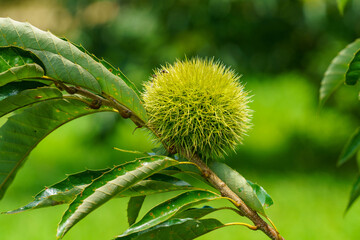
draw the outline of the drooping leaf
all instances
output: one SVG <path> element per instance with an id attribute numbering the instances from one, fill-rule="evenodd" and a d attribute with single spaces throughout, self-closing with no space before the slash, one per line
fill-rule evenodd
<path id="1" fill-rule="evenodd" d="M 11 211 L 5 212 L 8 214 L 19 213 L 30 209 L 34 209 L 63 204 L 72 202 L 77 195 L 87 186 L 95 179 L 102 175 L 104 173 L 111 169 L 104 169 L 102 170 L 87 170 L 82 172 L 69 175 L 67 178 L 51 186 L 46 188 L 35 196 L 33 201 L 26 205 L 20 208 Z"/>
<path id="2" fill-rule="evenodd" d="M 57 88 L 49 87 L 44 87 L 40 88 L 30 89 L 15 93 L 14 95 L 9 96 L 1 101 L 0 102 L 0 117 L 1 117 L 20 108 L 30 105 L 37 102 L 46 100 L 55 99 L 61 99 L 63 95 Z M 34 82 L 33 87 L 42 83 Z M 20 87 L 28 85 L 23 83 L 22 83 Z M 25 82 L 28 83 L 33 83 L 31 82 Z M 8 83 L 11 84 L 16 84 L 14 83 Z M 15 83 L 18 84 L 20 83 Z"/>
<path id="3" fill-rule="evenodd" d="M 43 138 L 60 126 L 72 120 L 82 116 L 101 111 L 110 111 L 110 109 L 103 107 L 97 110 L 91 109 L 84 103 L 80 101 L 72 99 L 57 99 L 37 103 L 30 108 L 28 108 L 18 114 L 10 117 L 5 124 L 1 126 L 0 131 L 0 198 L 2 198 L 6 189 L 13 179 L 16 173 L 30 152 Z"/>
<path id="4" fill-rule="evenodd" d="M 132 113 L 145 122 L 147 119 L 145 110 L 137 93 L 133 90 L 132 86 L 127 85 L 121 74 L 113 74 L 111 69 L 106 68 L 104 64 L 97 61 L 86 52 L 81 51 L 80 49 L 69 42 L 59 38 L 48 32 L 43 31 L 27 23 L 23 23 L 15 21 L 9 18 L 0 18 L 0 46 L 8 47 L 11 46 L 19 47 L 24 49 L 30 51 L 38 57 L 45 67 L 47 76 L 58 81 L 82 87 L 92 91 L 98 94 L 103 94 L 112 98 L 132 111 Z"/>
<path id="5" fill-rule="evenodd" d="M 265 211 L 261 202 L 251 186 L 243 176 L 225 164 L 217 161 L 209 162 L 209 166 L 219 177 L 223 181 L 228 185 L 230 189 L 242 199 L 249 207 L 255 211 L 265 215 Z"/>
<path id="6" fill-rule="evenodd" d="M 129 226 L 135 223 L 140 211 L 146 196 L 144 195 L 140 195 L 142 196 L 131 197 L 128 203 L 127 212 L 127 214 Z"/>
<path id="7" fill-rule="evenodd" d="M 200 220 L 188 218 L 183 219 L 171 219 L 150 228 L 146 229 L 142 231 L 131 233 L 132 234 L 121 235 L 116 238 L 118 240 L 135 240 L 156 239 L 179 240 L 191 240 L 212 231 L 224 226 L 226 226 L 216 219 L 204 219 Z"/>
<path id="8" fill-rule="evenodd" d="M 75 224 L 94 210 L 118 194 L 134 185 L 140 181 L 168 167 L 179 164 L 179 162 L 170 158 L 162 156 L 152 156 L 139 159 L 135 161 L 126 163 L 115 167 L 111 170 L 105 173 L 94 181 L 81 192 L 70 205 L 66 212 L 65 212 L 59 225 L 57 234 L 58 238 L 62 238 Z"/>
<path id="9" fill-rule="evenodd" d="M 78 173 L 69 175 L 67 178 L 51 186 L 46 188 L 34 197 L 34 200 L 28 204 L 24 206 L 14 210 L 6 212 L 4 213 L 10 214 L 22 212 L 28 210 L 71 203 L 79 193 L 85 189 L 92 181 L 100 176 L 111 169 L 105 169 L 103 170 L 88 170 Z M 199 189 L 193 187 L 188 183 L 177 178 L 160 174 L 154 174 L 153 176 L 139 182 L 133 186 L 115 196 L 116 198 L 132 197 L 155 194 L 158 193 L 173 191 Z"/>
<path id="10" fill-rule="evenodd" d="M 344 14 L 344 10 L 347 4 L 348 0 L 337 0 L 337 3 L 340 14 L 342 15 Z"/>
<path id="11" fill-rule="evenodd" d="M 360 195 L 360 177 L 359 175 L 356 181 L 353 186 L 350 197 L 348 205 L 346 209 L 346 211 L 348 211 L 352 205 Z"/>
<path id="12" fill-rule="evenodd" d="M 12 96 L 16 95 L 22 91 L 29 89 L 33 89 L 46 86 L 46 84 L 36 81 L 27 81 L 25 82 L 11 82 L 5 85 L 0 87 L 0 101 L 1 101 L 10 96 Z M 0 107 L 0 111 L 2 111 L 2 107 Z"/>
<path id="13" fill-rule="evenodd" d="M 360 127 L 356 129 L 356 130 L 350 138 L 343 149 L 338 161 L 337 165 L 339 166 L 343 164 L 353 157 L 356 153 L 356 152 L 360 150 Z"/>
<path id="14" fill-rule="evenodd" d="M 149 228 L 159 224 L 169 219 L 177 213 L 178 213 L 199 204 L 210 201 L 219 199 L 223 198 L 219 195 L 208 191 L 202 191 L 192 191 L 181 194 L 175 197 L 160 204 L 152 209 L 139 221 L 131 226 L 125 231 L 123 235 L 128 235 L 132 233 L 142 231 Z"/>
<path id="15" fill-rule="evenodd" d="M 43 77 L 45 73 L 43 64 L 37 56 L 30 52 L 20 48 L 12 46 L 13 47 L 5 47 L 1 46 L 0 49 L 0 87 L 10 82 L 15 81 L 20 81 L 33 78 L 39 77 Z"/>
<path id="16" fill-rule="evenodd" d="M 321 83 L 320 92 L 320 103 L 323 104 L 336 89 L 344 83 L 347 75 L 349 75 L 351 80 L 354 76 L 353 74 L 357 74 L 358 77 L 360 74 L 352 71 L 347 72 L 350 68 L 350 65 L 354 59 L 360 49 L 360 39 L 357 40 L 350 44 L 344 49 L 334 58 L 326 71 Z M 354 64 L 358 64 L 355 61 Z"/>
<path id="17" fill-rule="evenodd" d="M 253 189 L 256 195 L 260 202 L 261 202 L 262 206 L 266 208 L 271 206 L 273 203 L 273 201 L 269 194 L 265 191 L 265 189 L 257 184 L 252 182 L 249 180 L 247 180 L 247 181 Z"/>

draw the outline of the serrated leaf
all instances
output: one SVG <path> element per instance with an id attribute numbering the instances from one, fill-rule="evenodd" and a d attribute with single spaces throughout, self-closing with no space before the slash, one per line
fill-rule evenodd
<path id="1" fill-rule="evenodd" d="M 37 56 L 32 53 L 21 48 L 15 47 L 0 47 L 0 87 L 10 82 L 14 81 L 18 81 L 27 80 L 33 78 L 40 77 L 44 76 L 44 67 L 41 61 L 37 57 Z"/>
<path id="2" fill-rule="evenodd" d="M 65 179 L 51 186 L 46 188 L 35 196 L 33 201 L 26 205 L 20 208 L 16 209 L 12 211 L 5 212 L 6 214 L 10 214 L 22 212 L 27 210 L 40 208 L 59 205 L 72 202 L 77 195 L 89 185 L 92 181 L 100 176 L 111 169 L 104 169 L 102 170 L 88 170 L 70 175 Z"/>
<path id="3" fill-rule="evenodd" d="M 209 167 L 215 172 L 218 177 L 228 185 L 230 189 L 242 199 L 249 207 L 255 211 L 265 215 L 265 211 L 262 204 L 253 190 L 253 189 L 244 177 L 236 171 L 231 168 L 225 164 L 217 161 L 209 162 Z"/>
<path id="4" fill-rule="evenodd" d="M 144 195 L 140 195 L 142 196 L 131 197 L 129 200 L 127 210 L 127 214 L 129 226 L 135 223 L 140 211 L 146 196 Z"/>
<path id="5" fill-rule="evenodd" d="M 142 231 L 149 228 L 159 224 L 169 219 L 176 214 L 187 209 L 199 204 L 210 201 L 219 199 L 223 198 L 219 195 L 208 191 L 200 191 L 192 191 L 181 194 L 169 200 L 168 200 L 153 208 L 138 222 L 134 224 L 128 229 L 125 231 L 123 235 L 128 235 L 132 233 Z"/>
<path id="6" fill-rule="evenodd" d="M 265 191 L 265 189 L 257 184 L 252 182 L 249 180 L 247 180 L 247 181 L 253 189 L 256 195 L 260 202 L 261 202 L 262 206 L 266 208 L 271 206 L 273 203 L 273 201 L 269 194 Z"/>
<path id="7" fill-rule="evenodd" d="M 160 193 L 174 191 L 186 190 L 199 189 L 191 186 L 190 184 L 184 181 L 174 177 L 161 174 L 156 174 L 146 179 L 141 181 L 123 192 L 117 195 L 116 197 L 131 197 L 138 196 L 155 194 Z"/>
<path id="8" fill-rule="evenodd" d="M 0 46 L 13 46 L 22 48 L 30 51 L 38 57 L 45 67 L 47 76 L 58 81 L 82 87 L 92 91 L 98 94 L 105 94 L 111 97 L 127 108 L 131 110 L 133 114 L 137 116 L 145 122 L 147 119 L 145 110 L 137 93 L 130 87 L 126 83 L 119 75 L 113 74 L 111 70 L 107 69 L 103 63 L 97 61 L 91 56 L 69 42 L 59 38 L 48 32 L 43 31 L 27 23 L 23 23 L 12 20 L 9 18 L 0 18 Z"/>
<path id="9" fill-rule="evenodd" d="M 49 87 L 41 87 L 43 88 L 30 89 L 19 92 L 15 92 L 15 94 L 8 97 L 0 101 L 0 117 L 1 117 L 20 108 L 30 105 L 37 102 L 53 99 L 61 99 L 63 95 L 57 88 Z M 35 82 L 33 86 L 38 86 L 42 83 Z M 19 87 L 27 86 L 27 84 L 22 83 Z M 30 81 L 25 83 L 31 83 Z M 13 82 L 9 84 L 14 84 Z M 20 83 L 15 83 L 18 84 Z"/>
<path id="10" fill-rule="evenodd" d="M 91 109 L 84 103 L 80 101 L 71 99 L 61 99 L 59 100 L 51 100 L 37 103 L 30 108 L 28 108 L 21 112 L 10 117 L 5 124 L 1 126 L 0 131 L 0 199 L 2 198 L 8 185 L 10 184 L 16 173 L 32 149 L 45 137 L 60 126 L 70 121 L 82 116 L 97 112 L 106 111 L 111 111 L 106 108 L 96 109 L 98 110 Z"/>
<path id="11" fill-rule="evenodd" d="M 353 186 L 350 197 L 348 205 L 346 209 L 346 211 L 348 211 L 352 205 L 357 199 L 360 195 L 360 177 L 359 175 L 356 181 Z"/>
<path id="12" fill-rule="evenodd" d="M 28 81 L 24 82 L 12 82 L 0 87 L 0 101 L 2 101 L 7 98 L 18 94 L 22 91 L 29 89 L 33 89 L 46 86 L 47 84 L 42 83 L 37 81 Z M 0 107 L 0 112 L 4 112 L 2 108 L 6 106 L 3 104 L 4 105 Z"/>
<path id="13" fill-rule="evenodd" d="M 324 103 L 335 90 L 345 82 L 346 77 L 351 77 L 348 79 L 351 79 L 355 76 L 351 75 L 357 71 L 349 70 L 351 64 L 355 57 L 358 53 L 360 49 L 360 38 L 350 44 L 344 49 L 334 58 L 326 71 L 321 83 L 320 92 L 320 102 L 322 106 Z M 359 72 L 355 74 L 359 77 Z"/>
<path id="14" fill-rule="evenodd" d="M 70 205 L 68 209 L 64 214 L 62 219 L 59 225 L 57 234 L 58 238 L 62 238 L 75 224 L 94 210 L 109 200 L 116 195 L 124 191 L 144 179 L 168 167 L 177 165 L 179 162 L 171 158 L 160 156 L 152 156 L 139 159 L 135 161 L 126 163 L 115 167 L 111 170 L 105 173 L 94 181 L 81 192 Z"/>
<path id="15" fill-rule="evenodd" d="M 360 127 L 358 128 L 357 128 L 348 141 L 343 149 L 338 161 L 337 165 L 340 166 L 346 162 L 353 157 L 356 153 L 356 152 L 360 150 Z"/>
<path id="16" fill-rule="evenodd" d="M 184 219 L 185 218 L 199 219 L 207 215 L 216 211 L 221 210 L 218 208 L 214 208 L 210 206 L 204 206 L 200 208 L 190 208 L 186 210 L 179 213 L 175 214 L 172 218 Z"/>
<path id="17" fill-rule="evenodd" d="M 118 240 L 135 240 L 156 239 L 179 240 L 191 240 L 212 231 L 224 226 L 226 226 L 216 219 L 204 219 L 200 220 L 188 218 L 183 219 L 171 219 L 164 222 L 148 229 L 127 235 L 121 235 L 116 238 Z"/>
<path id="18" fill-rule="evenodd" d="M 88 170 L 78 173 L 69 175 L 67 178 L 51 186 L 46 188 L 35 196 L 33 201 L 26 205 L 17 209 L 10 211 L 4 213 L 8 214 L 18 213 L 23 211 L 64 204 L 68 204 L 72 202 L 78 194 L 86 188 L 92 181 L 100 176 L 111 169 L 105 169 L 103 170 Z M 173 191 L 199 189 L 193 187 L 188 183 L 177 178 L 168 176 L 161 174 L 154 174 L 153 176 L 141 181 L 123 192 L 115 196 L 116 198 L 132 197 L 155 194 L 158 193 Z"/>

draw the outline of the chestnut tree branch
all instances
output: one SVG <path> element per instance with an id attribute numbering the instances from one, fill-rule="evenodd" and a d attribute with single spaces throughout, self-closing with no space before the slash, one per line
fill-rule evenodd
<path id="1" fill-rule="evenodd" d="M 284 240 L 284 238 L 272 227 L 266 222 L 253 210 L 246 205 L 243 200 L 230 189 L 225 182 L 222 181 L 201 159 L 198 155 L 189 152 L 183 149 L 180 149 L 179 154 L 183 156 L 191 162 L 197 165 L 201 169 L 203 177 L 213 186 L 220 192 L 222 196 L 232 199 L 234 203 L 241 213 L 243 215 L 254 223 L 256 230 L 260 230 L 264 232 L 270 239 L 277 240 Z M 139 127 L 145 126 L 158 137 L 160 137 L 156 130 L 147 125 L 143 121 L 124 106 L 120 104 L 114 99 L 110 96 L 103 93 L 103 97 L 95 94 L 89 91 L 82 88 L 78 87 L 67 86 L 61 83 L 57 82 L 59 84 L 58 87 L 66 91 L 71 94 L 76 94 L 93 100 L 95 104 L 105 105 L 117 109 L 121 116 L 125 118 L 129 118 Z M 165 143 L 162 143 L 169 153 L 174 153 L 174 150 L 167 147 Z"/>

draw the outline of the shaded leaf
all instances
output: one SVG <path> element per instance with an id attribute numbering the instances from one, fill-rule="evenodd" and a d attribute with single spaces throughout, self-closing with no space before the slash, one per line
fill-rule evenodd
<path id="1" fill-rule="evenodd" d="M 152 156 L 139 159 L 135 161 L 126 163 L 115 167 L 111 170 L 105 173 L 100 177 L 95 180 L 78 195 L 76 197 L 64 214 L 62 219 L 59 225 L 57 234 L 58 238 L 62 238 L 70 228 L 74 226 L 79 221 L 91 212 L 109 200 L 113 197 L 144 179 L 170 166 L 173 166 L 179 164 L 179 162 L 170 158 L 161 156 Z"/>
<path id="2" fill-rule="evenodd" d="M 32 87 L 38 86 L 43 84 L 36 82 L 28 82 L 24 83 L 8 83 L 11 84 L 21 84 L 15 90 L 11 90 L 16 94 L 8 96 L 5 100 L 0 101 L 0 117 L 1 117 L 20 108 L 30 105 L 37 102 L 46 100 L 55 99 L 61 99 L 63 95 L 57 88 L 49 87 L 45 87 L 33 89 L 24 90 L 19 93 L 19 88 L 27 87 L 29 83 L 33 83 L 29 87 L 34 88 Z M 6 87 L 6 85 L 2 87 Z"/>
<path id="3" fill-rule="evenodd" d="M 127 212 L 127 214 L 129 226 L 135 223 L 140 211 L 146 196 L 144 195 L 141 196 L 131 197 L 128 203 Z"/>
<path id="4" fill-rule="evenodd" d="M 348 211 L 352 205 L 360 195 L 360 177 L 359 175 L 356 181 L 353 186 L 350 197 L 348 205 L 346 209 L 346 211 Z"/>
<path id="5" fill-rule="evenodd" d="M 130 234 L 125 235 L 121 235 L 116 238 L 118 240 L 133 240 L 156 239 L 179 240 L 191 240 L 196 238 L 209 232 L 224 226 L 226 226 L 216 219 L 204 219 L 200 220 L 188 218 L 183 219 L 171 219 L 164 222 L 148 229 Z"/>
<path id="6" fill-rule="evenodd" d="M 0 198 L 2 198 L 6 189 L 13 179 L 16 173 L 32 149 L 46 136 L 60 126 L 72 120 L 82 116 L 101 111 L 111 111 L 108 109 L 103 107 L 97 110 L 91 109 L 84 103 L 80 101 L 71 99 L 61 99 L 59 100 L 51 100 L 37 103 L 21 112 L 10 117 L 5 124 L 1 126 L 0 131 Z"/>
<path id="7" fill-rule="evenodd" d="M 184 219 L 185 218 L 199 219 L 207 215 L 216 211 L 221 210 L 218 208 L 214 208 L 210 206 L 204 206 L 200 208 L 190 208 L 186 210 L 179 213 L 175 214 L 172 218 Z"/>
<path id="8" fill-rule="evenodd" d="M 252 181 L 247 180 L 247 181 L 253 189 L 257 197 L 261 203 L 263 207 L 270 207 L 273 203 L 273 201 L 269 194 L 266 192 L 264 188 L 255 183 L 250 182 Z"/>
<path id="9" fill-rule="evenodd" d="M 149 228 L 159 224 L 169 219 L 177 213 L 185 210 L 193 206 L 206 202 L 223 198 L 219 195 L 208 191 L 202 191 L 192 191 L 181 194 L 171 199 L 164 202 L 153 208 L 138 222 L 134 224 L 127 229 L 123 235 L 127 235 L 136 232 L 142 231 Z"/>
<path id="10" fill-rule="evenodd" d="M 355 130 L 355 131 L 348 141 L 343 149 L 338 161 L 337 165 L 339 166 L 343 164 L 356 154 L 356 152 L 360 150 L 360 127 Z"/>
<path id="11" fill-rule="evenodd" d="M 265 215 L 265 211 L 262 204 L 251 186 L 243 176 L 225 164 L 217 161 L 209 162 L 209 166 L 216 174 L 223 181 L 228 185 L 230 189 L 242 199 L 249 207 L 255 211 Z"/>
<path id="12" fill-rule="evenodd" d="M 137 116 L 145 122 L 147 119 L 145 110 L 137 93 L 130 87 L 126 83 L 120 74 L 113 74 L 111 68 L 106 68 L 104 64 L 97 61 L 86 52 L 81 51 L 80 49 L 69 42 L 59 38 L 48 32 L 43 31 L 27 23 L 23 23 L 12 20 L 9 18 L 0 18 L 0 46 L 16 46 L 30 51 L 38 57 L 45 67 L 47 76 L 58 81 L 83 87 L 98 94 L 104 94 L 111 97 L 127 108 L 131 110 L 133 114 Z"/>
<path id="13" fill-rule="evenodd" d="M 44 76 L 44 67 L 41 61 L 37 56 L 32 53 L 21 48 L 15 47 L 0 47 L 0 87 L 10 82 L 15 81 L 20 81 L 33 78 L 40 77 Z"/>
<path id="14" fill-rule="evenodd" d="M 334 58 L 326 71 L 321 83 L 320 92 L 320 103 L 323 104 L 335 90 L 345 82 L 346 76 L 350 65 L 360 48 L 360 39 L 359 39 L 350 44 L 344 49 Z"/>
<path id="15" fill-rule="evenodd" d="M 25 82 L 12 82 L 0 87 L 0 101 L 1 101 L 10 96 L 13 96 L 18 94 L 22 91 L 29 89 L 37 89 L 35 88 L 46 86 L 46 84 L 36 81 L 27 81 Z M 4 105 L 0 106 L 0 112 L 4 112 L 4 110 L 2 108 L 6 106 L 6 104 L 2 104 Z"/>
<path id="16" fill-rule="evenodd" d="M 354 85 L 359 81 L 360 77 L 360 46 L 359 49 L 352 60 L 346 73 L 346 78 L 345 83 L 349 85 Z"/>

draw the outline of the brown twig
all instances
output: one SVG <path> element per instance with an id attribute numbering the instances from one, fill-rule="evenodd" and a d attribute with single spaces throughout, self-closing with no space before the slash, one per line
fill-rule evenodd
<path id="1" fill-rule="evenodd" d="M 211 169 L 202 161 L 198 155 L 189 153 L 190 152 L 182 151 L 179 153 L 190 161 L 198 165 L 202 169 L 203 175 L 210 183 L 213 186 L 218 190 L 219 190 L 222 196 L 232 199 L 236 203 L 236 207 L 242 212 L 244 216 L 251 220 L 257 228 L 255 229 L 263 231 L 270 239 L 276 240 L 284 240 L 284 238 L 273 228 L 267 223 L 253 210 L 246 205 L 243 200 L 230 189 Z"/>

